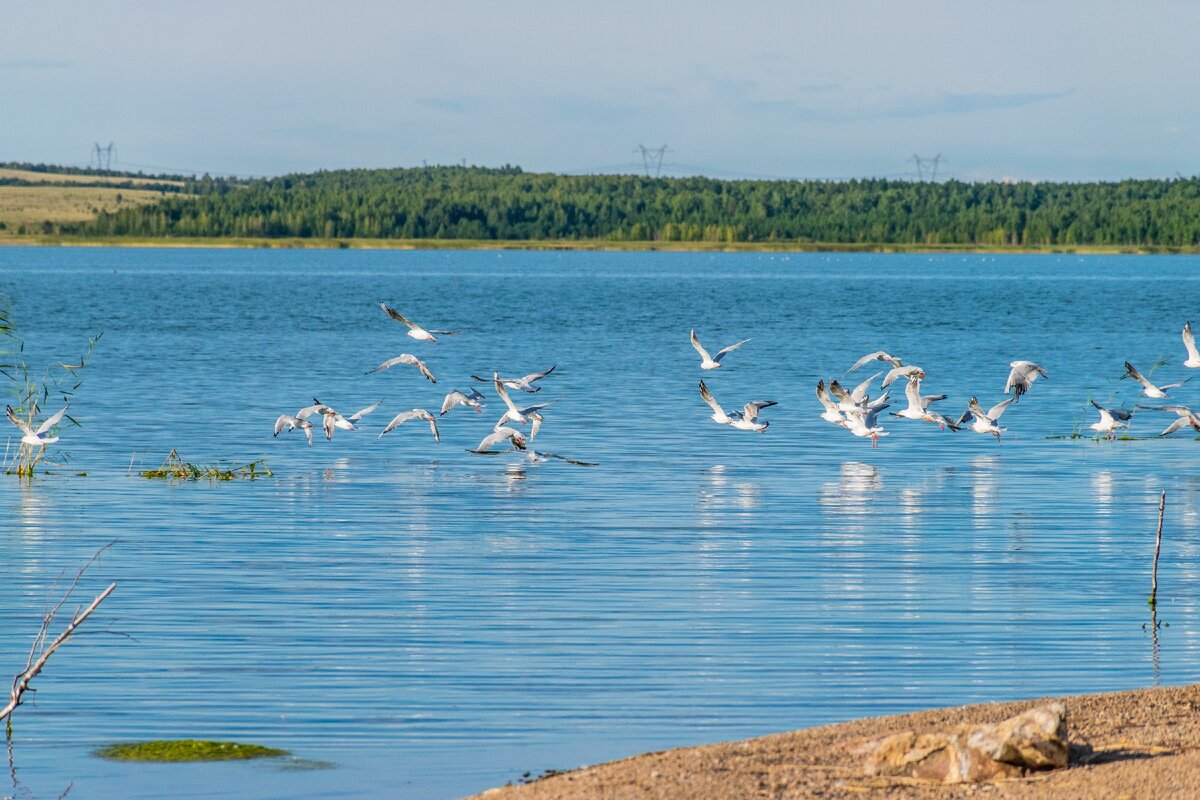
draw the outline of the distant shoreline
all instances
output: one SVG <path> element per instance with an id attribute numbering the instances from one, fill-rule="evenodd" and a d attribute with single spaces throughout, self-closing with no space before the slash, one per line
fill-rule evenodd
<path id="1" fill-rule="evenodd" d="M 55 236 L 0 236 L 0 246 L 169 248 L 290 249 L 561 251 L 636 252 L 859 253 L 1093 255 L 1200 255 L 1200 247 L 1112 246 L 1073 245 L 1069 246 L 1002 246 L 960 245 L 787 242 L 699 242 L 588 240 L 532 240 L 370 239 L 176 237 L 150 238 L 121 237 L 83 238 Z"/>

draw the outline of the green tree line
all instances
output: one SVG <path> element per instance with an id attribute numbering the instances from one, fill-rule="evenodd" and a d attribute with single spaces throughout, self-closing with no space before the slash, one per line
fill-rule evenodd
<path id="1" fill-rule="evenodd" d="M 897 180 L 806 181 L 716 180 L 702 177 L 654 179 L 628 175 L 566 175 L 530 173 L 508 166 L 500 168 L 456 167 L 328 171 L 252 180 L 203 177 L 187 181 L 183 196 L 155 204 L 106 212 L 65 232 L 109 236 L 563 240 L 868 243 L 922 245 L 1117 245 L 1187 247 L 1200 246 L 1200 178 L 1081 183 L 920 182 Z"/>

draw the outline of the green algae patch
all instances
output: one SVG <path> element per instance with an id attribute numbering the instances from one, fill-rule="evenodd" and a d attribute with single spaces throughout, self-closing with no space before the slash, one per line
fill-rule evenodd
<path id="1" fill-rule="evenodd" d="M 197 762 L 243 760 L 280 757 L 290 755 L 289 751 L 252 744 L 187 739 L 115 744 L 96 750 L 95 755 L 110 760 L 148 762 Z"/>

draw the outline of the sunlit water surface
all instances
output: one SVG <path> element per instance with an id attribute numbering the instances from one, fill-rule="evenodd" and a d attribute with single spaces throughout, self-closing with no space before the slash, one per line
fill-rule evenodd
<path id="1" fill-rule="evenodd" d="M 32 365 L 77 358 L 90 334 L 105 332 L 71 410 L 83 426 L 62 433 L 71 468 L 29 483 L 0 480 L 0 673 L 18 671 L 55 578 L 116 539 L 79 588 L 89 597 L 113 579 L 119 586 L 78 639 L 56 654 L 14 722 L 12 760 L 20 791 L 54 798 L 73 780 L 73 797 L 390 797 L 446 799 L 533 774 L 636 753 L 939 705 L 1197 681 L 1200 446 L 1190 435 L 1110 444 L 1059 438 L 1095 418 L 1087 399 L 1134 404 L 1136 386 L 1120 378 L 1126 358 L 1166 382 L 1184 377 L 1181 324 L 1200 315 L 1200 259 L 1185 257 L 988 256 L 52 249 L 0 248 L 0 289 L 11 296 Z M 819 419 L 813 387 L 880 347 L 927 369 L 926 392 L 948 392 L 948 416 L 977 393 L 986 408 L 1000 399 L 1010 360 L 1037 359 L 1050 374 L 1004 416 L 1006 440 L 892 419 L 878 449 Z M 536 445 L 599 467 L 469 454 L 501 411 L 491 390 L 468 375 L 530 372 L 558 365 L 535 399 L 556 401 Z M 241 740 L 291 749 L 298 758 L 334 762 L 330 769 L 288 772 L 276 764 L 138 765 L 103 762 L 90 751 L 113 741 L 189 737 Z M 316 397 L 346 412 L 384 400 L 359 430 L 307 448 L 299 431 L 272 439 L 272 421 Z M 267 460 L 274 480 L 176 485 L 136 477 L 174 448 L 193 462 Z M 392 414 L 419 405 L 436 411 L 444 391 L 478 385 L 491 399 L 484 415 L 458 408 L 443 419 L 440 446 L 419 421 L 377 438 Z M 713 425 L 695 387 L 702 375 L 726 406 L 774 398 L 764 436 Z M 1157 640 L 1145 627 L 1158 491 L 1168 489 Z M 414 342 L 376 306 L 382 298 L 428 327 L 470 329 L 435 345 Z M 711 350 L 752 336 L 718 371 L 702 374 L 687 334 L 693 326 Z M 427 357 L 436 387 L 410 367 L 363 374 L 401 351 Z M 1156 434 L 1172 417 L 1138 415 L 1133 434 Z M 1177 393 L 1182 402 L 1200 402 L 1200 380 Z"/>

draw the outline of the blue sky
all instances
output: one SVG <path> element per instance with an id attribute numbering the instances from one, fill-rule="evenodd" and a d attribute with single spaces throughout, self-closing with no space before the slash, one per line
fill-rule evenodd
<path id="1" fill-rule="evenodd" d="M 792 2 L 438 2 L 211 0 L 204 2 L 109 0 L 105 2 L 6 2 L 0 60 L 0 160 L 86 164 L 92 142 L 116 143 L 117 166 L 263 175 L 328 168 L 418 165 L 428 163 L 516 164 L 535 171 L 576 172 L 634 170 L 637 145 L 669 146 L 666 171 L 729 177 L 833 178 L 916 175 L 912 155 L 941 156 L 940 173 L 967 180 L 1018 179 L 1091 180 L 1200 174 L 1200 46 L 1200 3 L 1166 0 L 1147 3 L 1026 1 Z"/>

